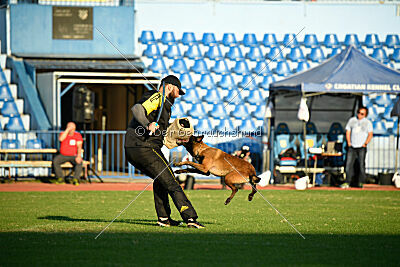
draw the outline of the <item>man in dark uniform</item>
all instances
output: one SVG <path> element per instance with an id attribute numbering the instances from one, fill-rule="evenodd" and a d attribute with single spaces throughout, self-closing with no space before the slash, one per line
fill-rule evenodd
<path id="1" fill-rule="evenodd" d="M 151 90 L 144 93 L 142 99 L 132 107 L 133 117 L 128 126 L 125 138 L 125 150 L 126 156 L 129 162 L 145 174 L 154 179 L 153 188 L 155 207 L 158 218 L 157 223 L 161 226 L 178 226 L 180 222 L 170 219 L 171 211 L 169 203 L 168 194 L 170 195 L 183 220 L 187 223 L 188 227 L 197 228 L 204 228 L 204 226 L 197 222 L 197 213 L 190 202 L 177 181 L 172 170 L 169 166 L 168 162 L 161 151 L 163 144 L 163 137 L 168 127 L 171 114 L 171 109 L 175 99 L 184 94 L 179 79 L 173 75 L 169 75 L 162 79 L 159 90 Z M 162 103 L 163 90 L 165 90 L 164 103 L 158 123 L 156 122 Z"/>

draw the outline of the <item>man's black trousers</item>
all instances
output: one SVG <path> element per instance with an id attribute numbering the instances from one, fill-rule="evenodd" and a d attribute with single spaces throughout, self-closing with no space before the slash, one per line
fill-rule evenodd
<path id="1" fill-rule="evenodd" d="M 125 152 L 127 160 L 135 167 L 148 176 L 154 179 L 153 188 L 155 207 L 158 217 L 170 217 L 171 211 L 169 203 L 168 194 L 170 195 L 183 220 L 186 221 L 190 218 L 197 219 L 197 214 L 175 177 L 172 170 L 160 149 L 156 149 L 144 147 L 126 147 Z"/>

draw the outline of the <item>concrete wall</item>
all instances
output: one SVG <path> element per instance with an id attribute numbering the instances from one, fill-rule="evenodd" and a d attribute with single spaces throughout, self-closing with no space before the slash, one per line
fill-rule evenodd
<path id="1" fill-rule="evenodd" d="M 163 31 L 173 30 L 176 34 L 175 38 L 181 38 L 182 33 L 186 31 L 193 31 L 200 40 L 203 32 L 215 32 L 217 38 L 221 39 L 224 32 L 234 32 L 237 39 L 241 40 L 244 33 L 248 32 L 257 34 L 258 39 L 262 39 L 264 33 L 272 32 L 276 34 L 279 41 L 285 33 L 298 33 L 304 26 L 305 28 L 299 39 L 303 41 L 304 33 L 316 33 L 318 38 L 322 39 L 326 33 L 338 33 L 339 41 L 343 40 L 346 33 L 357 33 L 362 41 L 367 33 L 378 33 L 382 39 L 389 33 L 400 33 L 400 19 L 398 15 L 400 7 L 394 4 L 327 4 L 307 2 L 251 2 L 205 1 L 199 2 L 157 1 L 137 0 L 135 6 L 136 12 L 136 28 L 137 36 L 144 30 L 153 30 L 158 39 Z"/>
<path id="2" fill-rule="evenodd" d="M 11 5 L 11 47 L 12 53 L 18 55 L 41 56 L 64 56 L 69 57 L 78 56 L 101 56 L 121 57 L 116 49 L 110 45 L 104 37 L 95 29 L 93 29 L 93 40 L 52 40 L 52 6 L 35 5 L 25 4 Z M 93 7 L 93 21 L 94 25 L 109 38 L 111 42 L 121 50 L 124 54 L 133 55 L 134 47 L 134 7 Z"/>

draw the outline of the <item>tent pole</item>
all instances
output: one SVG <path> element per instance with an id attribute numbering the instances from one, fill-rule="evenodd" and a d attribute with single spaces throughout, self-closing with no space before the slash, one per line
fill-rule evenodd
<path id="1" fill-rule="evenodd" d="M 270 153 L 271 149 L 270 132 L 271 119 L 269 118 L 266 120 L 268 121 L 267 124 L 267 148 L 266 165 L 266 169 L 263 171 L 271 169 L 270 168 Z"/>
<path id="2" fill-rule="evenodd" d="M 307 143 L 306 136 L 306 123 L 304 120 L 303 125 L 303 134 L 304 140 L 303 145 L 304 143 L 303 149 L 304 147 L 305 163 L 305 173 L 307 177 L 308 174 L 308 159 L 307 150 L 307 146 L 306 141 Z"/>
<path id="3" fill-rule="evenodd" d="M 396 144 L 396 149 L 395 166 L 395 173 L 399 172 L 398 171 L 398 162 L 399 146 L 399 127 L 400 127 L 399 123 L 400 117 L 398 117 L 397 129 Z"/>

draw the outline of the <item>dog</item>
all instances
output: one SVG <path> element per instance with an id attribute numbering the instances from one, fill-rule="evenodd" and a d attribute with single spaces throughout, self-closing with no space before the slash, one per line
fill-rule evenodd
<path id="1" fill-rule="evenodd" d="M 174 172 L 178 174 L 183 173 L 197 173 L 205 175 L 213 174 L 213 175 L 225 178 L 225 183 L 232 191 L 231 195 L 225 200 L 225 205 L 229 204 L 232 199 L 238 190 L 238 188 L 234 185 L 247 183 L 249 181 L 252 186 L 252 192 L 248 195 L 248 200 L 251 201 L 256 191 L 256 184 L 262 179 L 256 176 L 256 172 L 253 166 L 248 162 L 240 158 L 231 155 L 219 149 L 210 147 L 203 142 L 204 135 L 200 136 L 195 136 L 191 135 L 188 142 L 182 144 L 186 149 L 199 163 L 188 161 L 186 161 L 175 163 L 175 166 L 182 166 L 187 165 L 195 168 L 182 169 Z"/>

